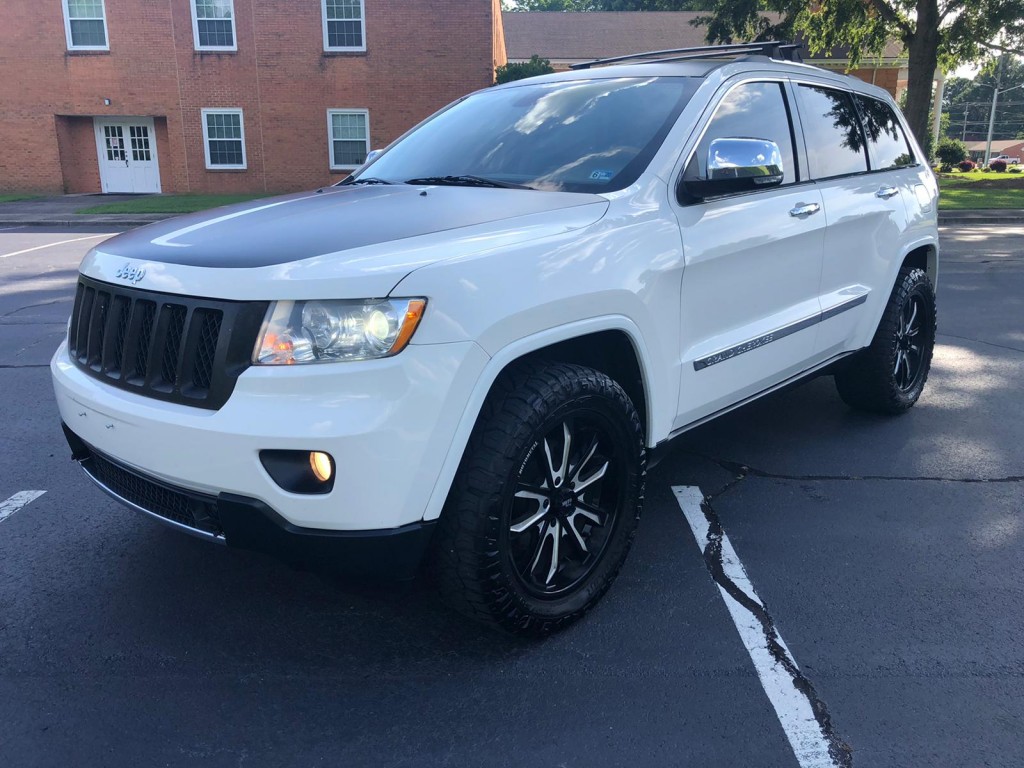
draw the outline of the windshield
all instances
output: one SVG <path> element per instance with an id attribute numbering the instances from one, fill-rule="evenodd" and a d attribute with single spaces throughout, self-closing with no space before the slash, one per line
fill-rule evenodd
<path id="1" fill-rule="evenodd" d="M 653 77 L 645 78 L 594 79 L 528 84 L 477 93 L 444 111 L 399 142 L 364 171 L 347 180 L 351 183 L 374 183 L 443 183 L 482 186 L 524 186 L 532 189 L 577 192 L 606 192 L 621 189 L 635 182 L 650 161 L 672 125 L 700 82 L 692 78 Z"/>

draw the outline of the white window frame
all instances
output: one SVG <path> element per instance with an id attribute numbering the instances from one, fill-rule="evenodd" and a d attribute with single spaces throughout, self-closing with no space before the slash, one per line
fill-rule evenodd
<path id="1" fill-rule="evenodd" d="M 67 49 L 71 51 L 109 51 L 109 28 L 107 23 L 105 7 L 105 0 L 99 0 L 102 13 L 102 18 L 106 43 L 102 46 L 78 45 L 73 44 L 70 12 L 68 4 L 68 0 L 62 0 L 62 5 L 66 37 Z"/>
<path id="2" fill-rule="evenodd" d="M 202 132 L 206 169 L 211 171 L 230 170 L 247 170 L 247 155 L 245 139 L 244 114 L 242 108 L 205 108 L 201 110 Z M 207 117 L 210 114 L 237 114 L 239 118 L 240 136 L 242 156 L 242 163 L 238 165 L 211 164 Z"/>
<path id="3" fill-rule="evenodd" d="M 364 52 L 367 50 L 366 45 L 366 31 L 365 0 L 359 0 L 360 10 L 360 20 L 362 31 L 362 45 L 358 46 L 329 46 L 327 10 L 327 0 L 321 0 L 323 40 L 324 52 Z"/>
<path id="4" fill-rule="evenodd" d="M 189 0 L 190 10 L 191 10 L 194 47 L 197 51 L 237 52 L 237 41 L 236 12 L 234 0 L 229 0 L 231 3 L 231 15 L 230 19 L 231 23 L 233 44 L 230 46 L 206 46 L 200 45 L 200 40 L 198 22 L 197 0 Z"/>
<path id="5" fill-rule="evenodd" d="M 347 109 L 337 108 L 327 109 L 328 146 L 330 170 L 344 170 L 351 171 L 361 166 L 359 165 L 346 165 L 336 164 L 334 156 L 333 115 L 340 114 L 348 115 L 353 114 L 361 115 L 365 118 L 366 132 L 366 137 L 365 141 L 367 154 L 371 151 L 371 139 L 369 110 L 362 108 L 351 108 Z"/>

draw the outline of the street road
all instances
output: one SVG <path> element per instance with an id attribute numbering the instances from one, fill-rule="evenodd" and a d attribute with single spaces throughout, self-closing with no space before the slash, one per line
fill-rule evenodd
<path id="1" fill-rule="evenodd" d="M 170 531 L 106 499 L 69 459 L 52 396 L 47 363 L 65 331 L 78 261 L 107 234 L 97 231 L 0 230 L 0 376 L 4 421 L 0 437 L 0 766 L 613 766 L 792 767 L 800 765 L 737 625 L 705 564 L 681 501 L 695 487 L 708 498 L 757 597 L 830 724 L 835 746 L 849 750 L 854 766 L 1024 766 L 1024 397 L 1024 228 L 962 227 L 944 231 L 939 288 L 939 343 L 925 395 L 911 412 L 894 420 L 852 412 L 840 402 L 828 377 L 765 398 L 683 436 L 649 476 L 647 506 L 633 553 L 607 598 L 584 621 L 543 643 L 522 643 L 467 623 L 443 609 L 422 582 L 363 588 L 297 572 L 267 557 L 219 548 Z"/>

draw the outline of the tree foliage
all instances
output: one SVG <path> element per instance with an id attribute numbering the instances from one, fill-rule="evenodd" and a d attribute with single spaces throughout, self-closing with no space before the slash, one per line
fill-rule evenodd
<path id="1" fill-rule="evenodd" d="M 943 101 L 944 113 L 949 115 L 949 124 L 944 133 L 967 141 L 977 141 L 986 139 L 991 107 L 993 89 L 996 83 L 998 61 L 993 59 L 973 78 L 951 78 L 946 84 Z M 1024 138 L 1024 99 L 1024 84 L 1024 61 L 1008 55 L 1004 61 L 993 135 L 994 140 L 1018 138 Z"/>
<path id="2" fill-rule="evenodd" d="M 541 58 L 538 54 L 533 54 L 528 62 L 513 62 L 500 66 L 496 70 L 496 82 L 499 84 L 536 76 L 553 73 L 554 69 L 548 59 Z"/>
<path id="3" fill-rule="evenodd" d="M 958 164 L 967 159 L 967 149 L 965 144 L 961 140 L 944 137 L 939 142 L 935 153 L 937 158 L 944 167 L 949 167 Z"/>
<path id="4" fill-rule="evenodd" d="M 707 11 L 713 6 L 713 0 L 503 0 L 503 9 L 511 11 L 546 11 L 569 12 L 611 11 Z"/>
<path id="5" fill-rule="evenodd" d="M 837 49 L 847 51 L 852 67 L 864 56 L 881 55 L 889 40 L 901 43 L 907 53 L 909 73 L 905 113 L 914 135 L 923 143 L 929 133 L 928 118 L 933 77 L 938 64 L 948 69 L 965 62 L 977 60 L 998 45 L 994 42 L 998 35 L 1004 44 L 1018 49 L 1024 41 L 1024 0 L 832 0 L 809 3 L 804 0 L 713 0 L 713 10 L 697 21 L 708 25 L 708 39 L 714 42 L 730 42 L 737 40 L 791 39 L 798 34 L 805 40 L 811 53 L 815 55 Z"/>

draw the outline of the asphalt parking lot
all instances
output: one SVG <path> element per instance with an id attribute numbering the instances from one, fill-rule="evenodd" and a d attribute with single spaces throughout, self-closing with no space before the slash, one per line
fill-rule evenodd
<path id="1" fill-rule="evenodd" d="M 47 363 L 65 331 L 78 261 L 104 232 L 16 228 L 0 232 L 0 381 L 5 421 L 0 440 L 0 766 L 751 766 L 798 766 L 798 761 L 672 488 L 698 487 L 727 535 L 759 599 L 829 722 L 835 746 L 857 766 L 1024 766 L 1024 433 L 1024 227 L 944 227 L 939 290 L 939 339 L 931 377 L 918 406 L 896 420 L 853 412 L 842 404 L 827 377 L 772 395 L 683 436 L 649 476 L 647 507 L 634 550 L 613 589 L 592 615 L 542 644 L 519 642 L 467 623 L 440 607 L 422 582 L 361 588 L 294 571 L 267 557 L 220 548 L 174 533 L 109 501 L 71 463 L 52 398 Z"/>

